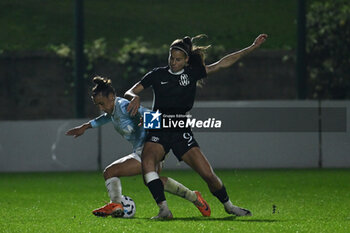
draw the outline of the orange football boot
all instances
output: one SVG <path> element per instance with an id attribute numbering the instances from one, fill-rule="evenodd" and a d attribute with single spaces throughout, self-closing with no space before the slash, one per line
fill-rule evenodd
<path id="1" fill-rule="evenodd" d="M 92 212 L 95 216 L 106 217 L 110 215 L 110 216 L 115 217 L 123 217 L 124 213 L 124 210 L 122 204 L 118 203 L 109 203 L 104 206 L 100 208 L 93 210 Z"/>
<path id="2" fill-rule="evenodd" d="M 194 204 L 202 214 L 203 216 L 208 217 L 211 215 L 211 210 L 208 204 L 201 195 L 199 191 L 193 191 L 195 192 L 197 196 L 197 200 L 194 202 L 193 202 Z"/>

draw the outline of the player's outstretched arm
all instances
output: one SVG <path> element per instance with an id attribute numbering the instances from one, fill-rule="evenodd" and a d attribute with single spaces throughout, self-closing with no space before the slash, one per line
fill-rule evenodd
<path id="1" fill-rule="evenodd" d="M 66 135 L 70 136 L 74 136 L 74 138 L 81 136 L 83 133 L 84 135 L 85 130 L 90 129 L 88 128 L 92 128 L 91 124 L 89 123 L 85 123 L 81 125 L 73 128 L 67 131 L 66 134 Z"/>
<path id="2" fill-rule="evenodd" d="M 251 52 L 257 48 L 263 43 L 264 43 L 267 37 L 267 34 L 260 34 L 254 41 L 252 45 L 236 52 L 227 55 L 222 58 L 218 61 L 209 65 L 206 65 L 206 70 L 207 74 L 209 74 L 217 71 L 222 68 L 226 68 L 232 65 L 238 60 L 242 57 Z"/>

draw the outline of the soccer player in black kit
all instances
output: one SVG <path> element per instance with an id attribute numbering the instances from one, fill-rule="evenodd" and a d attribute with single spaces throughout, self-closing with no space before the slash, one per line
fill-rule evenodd
<path id="1" fill-rule="evenodd" d="M 194 38 L 185 37 L 174 41 L 171 45 L 169 51 L 168 66 L 156 68 L 147 74 L 137 83 L 125 93 L 125 97 L 131 101 L 127 109 L 132 115 L 137 113 L 140 103 L 139 93 L 146 88 L 152 86 L 154 94 L 153 110 L 168 115 L 184 115 L 192 108 L 195 98 L 197 82 L 219 69 L 228 67 L 232 65 L 243 56 L 251 52 L 260 46 L 267 38 L 267 34 L 260 34 L 254 41 L 252 45 L 236 52 L 226 55 L 218 61 L 209 65 L 205 65 L 204 58 L 204 54 L 206 47 L 197 47 L 192 43 Z M 224 206 L 225 211 L 236 216 L 252 216 L 249 210 L 241 208 L 232 204 L 229 198 L 224 185 L 214 172 L 210 164 L 200 149 L 198 144 L 194 137 L 190 128 L 184 128 L 175 130 L 161 129 L 148 131 L 145 142 L 142 154 L 142 167 L 144 180 L 157 204 L 159 207 L 159 213 L 153 219 L 171 219 L 173 216 L 169 209 L 165 198 L 163 185 L 156 171 L 157 165 L 171 149 L 179 161 L 183 161 L 199 174 L 207 184 L 211 192 Z"/>

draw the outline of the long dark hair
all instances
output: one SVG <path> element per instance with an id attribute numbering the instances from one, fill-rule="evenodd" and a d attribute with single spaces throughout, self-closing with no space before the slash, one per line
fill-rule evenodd
<path id="1" fill-rule="evenodd" d="M 109 97 L 107 96 L 111 93 L 115 95 L 116 94 L 115 90 L 112 86 L 112 82 L 110 79 L 101 77 L 99 76 L 97 76 L 93 78 L 92 81 L 95 85 L 92 89 L 91 94 L 92 97 L 94 97 L 101 93 L 103 95 L 101 96 Z"/>
<path id="2" fill-rule="evenodd" d="M 183 39 L 177 39 L 171 44 L 170 49 L 170 50 L 175 49 L 181 50 L 183 52 L 189 57 L 188 65 L 191 66 L 205 66 L 205 51 L 211 46 L 197 46 L 192 42 L 196 39 L 200 39 L 204 37 L 208 37 L 204 34 L 201 34 L 194 37 L 185 36 Z"/>

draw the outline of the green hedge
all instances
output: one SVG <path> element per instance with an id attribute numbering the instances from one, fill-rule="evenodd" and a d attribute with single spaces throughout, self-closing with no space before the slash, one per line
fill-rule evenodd
<path id="1" fill-rule="evenodd" d="M 350 99 L 350 10 L 350 2 L 347 0 L 338 0 L 336 1 L 324 1 L 311 4 L 307 18 L 307 48 L 308 60 L 309 86 L 310 86 L 309 95 L 312 98 L 341 99 Z"/>
<path id="2" fill-rule="evenodd" d="M 86 43 L 90 43 L 98 38 L 105 38 L 110 53 L 116 53 L 123 44 L 125 38 L 135 39 L 141 36 L 153 47 L 160 47 L 164 44 L 169 45 L 174 39 L 188 35 L 192 36 L 203 33 L 209 36 L 208 43 L 216 45 L 221 45 L 228 49 L 246 47 L 260 33 L 264 32 L 270 35 L 269 41 L 263 48 L 276 49 L 287 49 L 296 47 L 296 0 L 290 0 L 228 0 L 224 1 L 202 0 L 98 0 L 84 0 L 85 30 Z M 74 10 L 74 0 L 47 0 L 43 1 L 35 0 L 0 0 L 0 7 L 0 50 L 43 50 L 49 45 L 68 44 L 71 48 L 73 44 Z"/>

